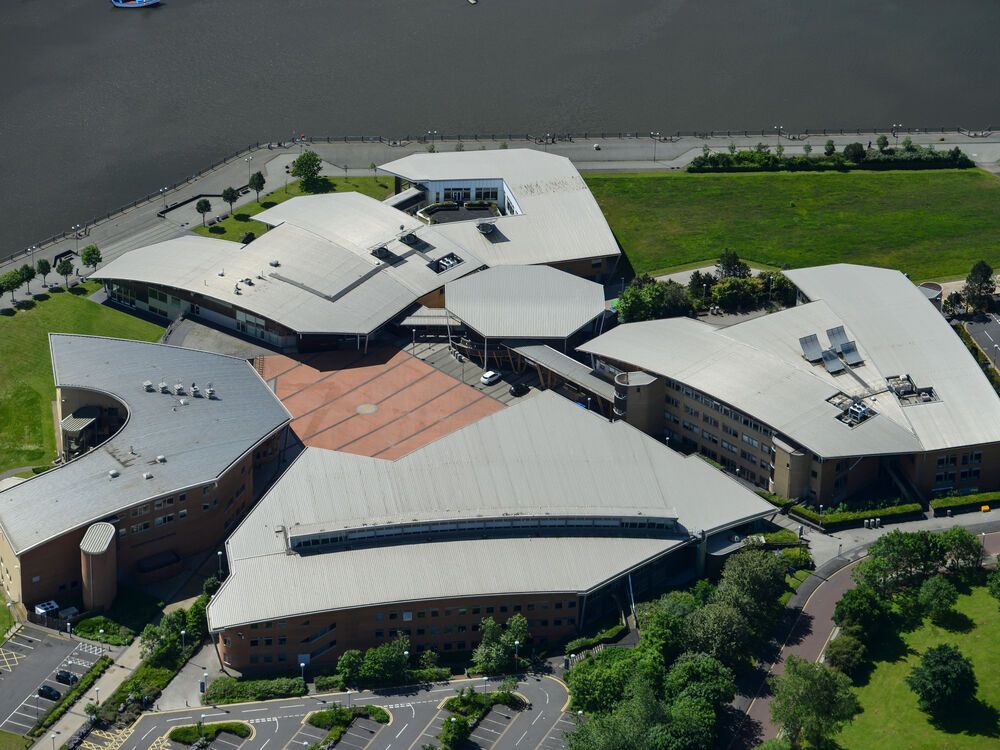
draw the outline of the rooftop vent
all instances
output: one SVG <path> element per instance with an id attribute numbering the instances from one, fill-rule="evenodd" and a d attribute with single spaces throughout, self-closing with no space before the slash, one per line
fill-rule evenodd
<path id="1" fill-rule="evenodd" d="M 149 380 L 145 380 L 142 384 L 144 390 L 151 393 L 154 389 L 153 383 Z"/>
<path id="2" fill-rule="evenodd" d="M 182 406 L 184 406 L 188 405 L 188 400 L 183 398 L 179 400 L 179 404 Z"/>
<path id="3" fill-rule="evenodd" d="M 112 479 L 117 477 L 121 474 L 120 473 L 117 469 L 112 469 L 108 471 L 108 475 L 109 479 Z"/>
<path id="4" fill-rule="evenodd" d="M 144 480 L 148 480 L 153 478 L 153 474 L 150 472 L 144 472 L 143 475 Z"/>
<path id="5" fill-rule="evenodd" d="M 386 246 L 380 246 L 375 248 L 371 251 L 371 255 L 381 260 L 385 260 L 393 256 Z"/>
<path id="6" fill-rule="evenodd" d="M 216 399 L 216 390 L 212 386 L 208 386 L 206 390 L 207 397 L 210 399 Z"/>
<path id="7" fill-rule="evenodd" d="M 494 231 L 495 227 L 494 223 L 485 221 L 477 224 L 477 229 L 481 234 L 486 235 L 490 234 Z"/>
<path id="8" fill-rule="evenodd" d="M 272 267 L 278 267 L 280 266 L 280 262 L 276 259 L 272 259 L 268 264 Z"/>
<path id="9" fill-rule="evenodd" d="M 400 238 L 403 243 L 410 246 L 416 245 L 419 241 L 417 237 L 414 233 L 411 232 L 404 235 Z"/>
<path id="10" fill-rule="evenodd" d="M 166 457 L 163 455 L 157 455 L 156 458 L 156 462 L 161 464 L 166 462 Z"/>
<path id="11" fill-rule="evenodd" d="M 217 275 L 220 277 L 224 277 L 225 275 L 224 269 L 222 269 Z"/>
<path id="12" fill-rule="evenodd" d="M 192 396 L 199 398 L 202 396 L 201 392 L 198 386 L 193 382 L 192 382 L 190 391 Z"/>
<path id="13" fill-rule="evenodd" d="M 184 395 L 184 388 L 183 384 L 179 383 L 175 383 L 173 387 L 173 391 L 175 395 Z"/>
<path id="14" fill-rule="evenodd" d="M 168 393 L 169 389 L 168 385 L 165 381 L 161 381 L 158 385 L 159 391 L 162 393 Z"/>

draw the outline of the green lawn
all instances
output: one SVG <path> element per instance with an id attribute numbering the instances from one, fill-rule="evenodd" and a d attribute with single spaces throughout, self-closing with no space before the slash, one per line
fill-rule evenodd
<path id="1" fill-rule="evenodd" d="M 252 216 L 291 198 L 311 194 L 302 190 L 300 181 L 296 180 L 282 187 L 261 196 L 260 200 L 236 207 L 229 218 L 211 227 L 195 226 L 194 231 L 201 235 L 240 242 L 247 231 L 253 231 L 257 237 L 267 231 L 268 227 L 261 222 L 253 220 Z M 358 192 L 382 201 L 392 193 L 392 178 L 384 176 L 374 177 L 335 177 L 325 178 L 321 192 Z M 212 215 L 228 212 L 228 205 L 218 199 L 214 199 Z"/>
<path id="2" fill-rule="evenodd" d="M 10 627 L 14 625 L 14 620 L 10 613 L 10 611 L 6 605 L 6 599 L 0 596 L 0 640 Z"/>
<path id="3" fill-rule="evenodd" d="M 162 334 L 162 328 L 129 315 L 92 302 L 85 297 L 100 287 L 95 282 L 76 287 L 71 294 L 61 288 L 49 290 L 32 308 L 0 316 L 0 472 L 15 467 L 43 464 L 52 460 L 56 454 L 52 402 L 55 396 L 47 338 L 49 332 L 59 332 L 111 336 L 154 341 Z M 35 291 L 42 291 L 36 282 Z"/>
<path id="4" fill-rule="evenodd" d="M 4 731 L 0 731 L 0 750 L 24 750 L 31 745 L 33 741 L 20 735 Z"/>
<path id="5" fill-rule="evenodd" d="M 963 627 L 948 631 L 927 621 L 917 630 L 901 635 L 906 653 L 891 661 L 879 661 L 867 684 L 858 689 L 858 696 L 864 711 L 843 731 L 838 740 L 843 750 L 860 750 L 870 748 L 906 748 L 910 750 L 966 750 L 1000 747 L 1000 681 L 997 677 L 1000 671 L 1000 609 L 984 587 L 978 587 L 961 597 L 956 608 L 968 620 Z M 926 649 L 943 643 L 953 644 L 972 660 L 979 683 L 978 705 L 973 707 L 955 707 L 938 727 L 934 726 L 926 714 L 918 709 L 916 697 L 903 681 Z"/>
<path id="6" fill-rule="evenodd" d="M 710 174 L 662 173 L 590 174 L 584 176 L 636 272 L 657 273 L 713 263 L 723 249 L 732 248 L 745 260 L 765 265 L 799 267 L 847 261 L 901 269 L 916 281 L 964 277 L 977 260 L 984 259 L 996 268 L 1000 263 L 1000 180 L 981 170 L 971 169 L 885 172 Z"/>

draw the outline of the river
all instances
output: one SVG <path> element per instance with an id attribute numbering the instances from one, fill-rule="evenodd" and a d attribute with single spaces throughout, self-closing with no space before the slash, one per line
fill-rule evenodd
<path id="1" fill-rule="evenodd" d="M 916 127 L 1000 127 L 1000 98 L 995 80 L 1000 67 L 1000 5 L 992 0 L 827 0 L 480 0 L 475 6 L 461 0 L 166 0 L 159 9 L 115 10 L 104 0 L 3 0 L 0 8 L 0 192 L 6 209 L 0 227 L 0 256 L 193 173 L 206 164 L 254 141 L 288 139 L 293 133 L 402 135 L 433 130 L 455 132 L 735 129 L 853 127 L 888 127 L 893 121 Z"/>

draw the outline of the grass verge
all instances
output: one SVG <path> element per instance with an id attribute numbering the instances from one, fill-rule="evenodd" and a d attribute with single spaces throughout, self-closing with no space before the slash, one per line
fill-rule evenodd
<path id="1" fill-rule="evenodd" d="M 916 281 L 964 277 L 975 262 L 983 258 L 995 266 L 1000 260 L 995 239 L 1000 235 L 1000 180 L 980 169 L 894 172 L 711 174 L 657 173 L 587 174 L 585 178 L 636 273 L 663 273 L 693 265 L 712 264 L 722 250 L 732 248 L 745 260 L 775 266 L 800 267 L 842 262 L 899 268 Z"/>
<path id="2" fill-rule="evenodd" d="M 186 745 L 193 745 L 200 739 L 204 737 L 210 742 L 214 741 L 219 734 L 228 733 L 244 739 L 250 736 L 251 728 L 243 722 L 234 721 L 197 725 L 187 725 L 173 728 L 168 735 L 169 740 Z"/>
<path id="3" fill-rule="evenodd" d="M 241 242 L 246 232 L 252 232 L 258 237 L 269 229 L 266 225 L 251 218 L 256 214 L 294 197 L 315 194 L 306 192 L 301 188 L 301 181 L 295 180 L 287 185 L 264 195 L 260 199 L 235 208 L 228 218 L 210 227 L 195 226 L 193 231 L 203 236 Z M 320 193 L 341 192 L 359 192 L 379 200 L 386 198 L 392 193 L 391 177 L 359 177 L 334 177 L 322 178 Z M 228 205 L 214 198 L 213 211 L 214 216 L 228 211 Z"/>
<path id="4" fill-rule="evenodd" d="M 148 341 L 157 341 L 164 330 L 160 327 L 119 311 L 95 303 L 85 298 L 100 287 L 96 282 L 81 284 L 69 292 L 59 286 L 36 296 L 33 306 L 13 312 L 5 309 L 0 316 L 0 470 L 50 462 L 55 456 L 55 437 L 52 406 L 55 394 L 47 336 L 51 332 L 111 336 Z"/>
<path id="5" fill-rule="evenodd" d="M 22 736 L 10 732 L 0 731 L 0 750 L 24 750 L 32 744 L 32 740 Z"/>
<path id="6" fill-rule="evenodd" d="M 947 629 L 925 620 L 921 627 L 901 635 L 899 641 L 871 646 L 876 665 L 867 682 L 856 690 L 863 712 L 835 739 L 844 750 L 881 747 L 904 748 L 911 750 L 970 750 L 997 746 L 1000 739 L 1000 682 L 995 676 L 1000 672 L 1000 649 L 995 647 L 1000 637 L 1000 619 L 997 615 L 997 604 L 984 587 L 973 587 L 970 592 L 961 596 L 956 606 L 959 617 L 953 618 Z M 969 705 L 951 707 L 946 718 L 935 721 L 918 708 L 916 696 L 903 681 L 928 648 L 944 643 L 955 645 L 972 661 L 979 683 L 977 701 Z"/>

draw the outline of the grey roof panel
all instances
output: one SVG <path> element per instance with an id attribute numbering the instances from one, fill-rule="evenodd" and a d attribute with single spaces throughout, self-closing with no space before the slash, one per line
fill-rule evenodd
<path id="1" fill-rule="evenodd" d="M 615 389 L 613 384 L 593 374 L 593 369 L 566 355 L 546 345 L 516 346 L 513 350 L 527 359 L 553 372 L 572 383 L 595 394 L 612 403 L 615 397 Z"/>
<path id="2" fill-rule="evenodd" d="M 799 338 L 799 343 L 804 357 L 810 362 L 820 362 L 823 358 L 822 349 L 816 334 L 811 334 Z"/>
<path id="3" fill-rule="evenodd" d="M 835 351 L 830 349 L 822 351 L 822 359 L 825 369 L 831 374 L 836 374 L 841 372 L 845 369 L 844 365 L 840 360 Z"/>
<path id="4" fill-rule="evenodd" d="M 826 333 L 832 349 L 837 353 L 841 352 L 843 346 L 848 340 L 844 327 L 840 325 L 827 330 Z"/>
<path id="5" fill-rule="evenodd" d="M 852 366 L 862 364 L 864 361 L 859 352 L 856 343 L 853 341 L 846 341 L 841 348 L 841 352 L 847 364 Z"/>

